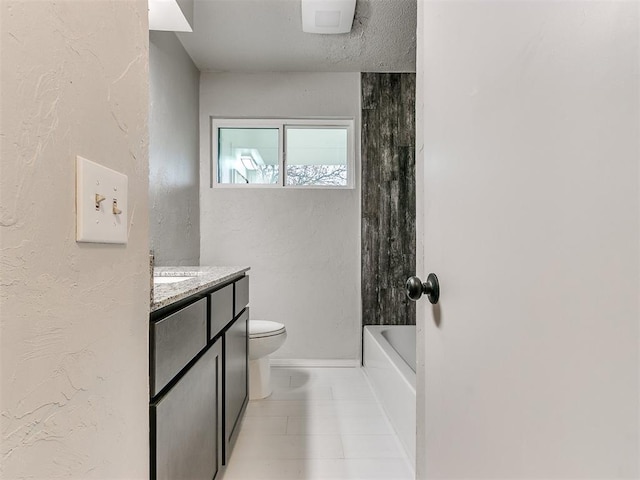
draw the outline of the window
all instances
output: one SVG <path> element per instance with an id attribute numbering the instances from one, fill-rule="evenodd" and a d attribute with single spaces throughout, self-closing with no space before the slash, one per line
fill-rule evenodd
<path id="1" fill-rule="evenodd" d="M 353 183 L 353 120 L 255 120 L 233 119 L 226 120 L 212 119 L 212 185 L 227 186 L 318 187 L 350 188 Z"/>
<path id="2" fill-rule="evenodd" d="M 280 176 L 279 143 L 280 134 L 277 128 L 223 128 L 218 128 L 218 183 L 225 184 L 277 184 Z"/>
<path id="3" fill-rule="evenodd" d="M 348 135 L 346 127 L 287 127 L 285 129 L 285 149 L 286 185 L 312 185 L 335 186 L 347 186 L 348 174 L 348 160 L 347 156 L 348 148 Z"/>

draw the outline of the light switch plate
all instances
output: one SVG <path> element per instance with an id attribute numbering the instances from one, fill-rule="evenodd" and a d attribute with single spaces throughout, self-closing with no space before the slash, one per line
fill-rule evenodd
<path id="1" fill-rule="evenodd" d="M 81 242 L 126 244 L 128 235 L 127 197 L 128 189 L 128 176 L 86 159 L 78 156 L 76 168 L 76 241 Z"/>

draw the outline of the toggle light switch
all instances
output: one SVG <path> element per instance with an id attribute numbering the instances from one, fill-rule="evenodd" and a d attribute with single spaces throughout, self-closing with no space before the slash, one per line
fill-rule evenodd
<path id="1" fill-rule="evenodd" d="M 127 199 L 128 177 L 123 174 L 86 159 L 78 156 L 76 174 L 76 213 L 77 217 L 76 230 L 76 241 L 81 242 L 127 244 L 128 223 L 127 214 Z"/>
<path id="2" fill-rule="evenodd" d="M 100 209 L 100 203 L 106 199 L 106 197 L 102 195 L 98 194 L 95 194 L 95 209 L 98 210 Z"/>
<path id="3" fill-rule="evenodd" d="M 112 212 L 114 215 L 118 215 L 122 214 L 122 210 L 119 209 L 117 199 L 114 199 L 113 201 L 112 208 Z"/>

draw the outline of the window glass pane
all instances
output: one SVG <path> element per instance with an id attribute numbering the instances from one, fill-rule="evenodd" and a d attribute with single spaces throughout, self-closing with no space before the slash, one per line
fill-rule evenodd
<path id="1" fill-rule="evenodd" d="M 330 128 L 326 127 L 287 127 L 285 136 L 286 146 L 286 185 L 310 185 L 347 186 L 347 127 Z"/>
<path id="2" fill-rule="evenodd" d="M 279 133 L 278 128 L 218 128 L 218 183 L 225 184 L 279 184 L 279 157 L 278 153 Z"/>

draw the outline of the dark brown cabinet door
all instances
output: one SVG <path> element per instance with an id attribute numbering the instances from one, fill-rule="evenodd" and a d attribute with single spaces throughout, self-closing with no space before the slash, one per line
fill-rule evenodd
<path id="1" fill-rule="evenodd" d="M 222 343 L 219 339 L 206 352 L 164 396 L 151 405 L 152 425 L 152 439 L 155 456 L 152 460 L 152 478 L 159 480 L 208 480 L 216 478 L 221 469 L 222 459 L 221 415 L 222 411 Z"/>
<path id="2" fill-rule="evenodd" d="M 239 429 L 239 422 L 248 398 L 248 365 L 247 361 L 248 345 L 248 330 L 249 308 L 246 308 L 224 334 L 225 377 L 224 381 L 225 389 L 225 446 L 224 457 L 227 461 Z"/>

